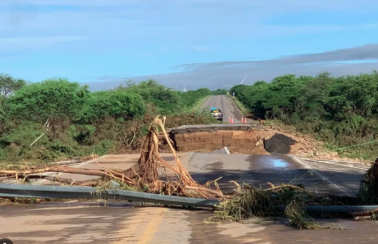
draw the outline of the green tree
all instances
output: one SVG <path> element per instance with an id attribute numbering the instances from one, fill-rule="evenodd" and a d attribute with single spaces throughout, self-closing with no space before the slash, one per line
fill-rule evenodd
<path id="1" fill-rule="evenodd" d="M 3 122 L 5 119 L 5 114 L 6 114 L 4 106 L 6 98 L 17 90 L 23 87 L 26 83 L 24 80 L 14 78 L 7 74 L 0 74 L 0 122 Z"/>
<path id="2" fill-rule="evenodd" d="M 154 80 L 147 80 L 140 83 L 136 85 L 134 84 L 118 87 L 117 90 L 122 90 L 131 93 L 139 94 L 144 100 L 147 104 L 151 104 L 157 107 L 159 112 L 163 114 L 168 115 L 175 113 L 181 110 L 182 106 L 183 106 L 181 100 L 179 93 L 171 91 L 171 90 L 160 84 Z"/>
<path id="3" fill-rule="evenodd" d="M 129 93 L 120 89 L 115 91 L 104 91 L 96 92 L 92 93 L 86 105 L 86 108 L 82 110 L 82 113 L 79 120 L 83 123 L 89 123 L 100 118 L 112 117 L 115 119 L 123 118 L 122 119 L 130 120 L 143 115 L 145 111 L 145 106 L 144 102 L 142 98 L 139 94 L 133 93 Z"/>
<path id="4" fill-rule="evenodd" d="M 9 75 L 5 74 L 0 74 L 0 95 L 4 98 L 6 97 L 15 91 L 23 87 L 26 83 L 24 80 L 14 78 Z"/>
<path id="5" fill-rule="evenodd" d="M 15 92 L 14 95 L 9 96 L 6 103 L 9 113 L 12 118 L 27 120 L 38 122 L 42 122 L 51 116 L 54 116 L 62 118 L 67 118 L 73 120 L 77 114 L 80 114 L 82 109 L 84 108 L 89 98 L 90 94 L 87 86 L 80 86 L 78 83 L 70 82 L 66 79 L 60 78 L 49 79 L 39 83 L 33 83 L 25 86 Z"/>
<path id="6" fill-rule="evenodd" d="M 214 95 L 226 95 L 228 91 L 227 89 L 218 89 L 214 91 L 211 93 Z"/>

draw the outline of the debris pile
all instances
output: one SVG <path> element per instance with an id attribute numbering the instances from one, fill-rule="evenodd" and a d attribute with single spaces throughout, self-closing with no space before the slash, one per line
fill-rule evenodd
<path id="1" fill-rule="evenodd" d="M 250 217 L 286 216 L 292 225 L 301 229 L 312 229 L 321 228 L 321 226 L 311 219 L 308 214 L 304 211 L 302 206 L 306 203 L 315 201 L 316 195 L 299 186 L 293 185 L 287 185 L 275 186 L 270 183 L 270 188 L 266 189 L 258 188 L 245 184 L 242 187 L 235 182 L 238 188 L 233 198 L 222 201 L 216 208 L 214 216 L 207 219 L 208 222 L 229 221 L 241 221 Z"/>
<path id="2" fill-rule="evenodd" d="M 270 187 L 266 189 L 253 187 L 247 184 L 240 185 L 234 182 L 237 187 L 236 194 L 231 198 L 223 200 L 216 208 L 214 215 L 206 220 L 206 222 L 233 221 L 242 221 L 250 217 L 286 217 L 292 226 L 302 229 L 318 229 L 331 228 L 331 226 L 323 226 L 314 221 L 313 217 L 351 217 L 357 220 L 363 219 L 378 220 L 378 205 L 373 205 L 378 203 L 378 157 L 365 175 L 365 179 L 361 183 L 360 190 L 356 197 L 329 195 L 324 195 L 308 191 L 300 185 L 291 185 L 287 184 L 278 186 L 268 183 Z"/>
<path id="3" fill-rule="evenodd" d="M 205 198 L 219 198 L 224 196 L 215 181 L 209 182 L 205 185 L 200 185 L 194 181 L 188 171 L 182 165 L 165 130 L 165 117 L 157 116 L 150 126 L 148 134 L 144 141 L 140 158 L 137 164 L 125 171 L 113 169 L 109 169 L 101 165 L 102 169 L 97 169 L 77 168 L 66 166 L 55 166 L 40 168 L 33 168 L 26 170 L 0 170 L 0 177 L 4 176 L 25 182 L 33 178 L 40 178 L 76 186 L 86 186 L 101 187 L 107 184 L 111 180 L 116 181 L 127 189 L 132 189 L 140 191 L 170 195 Z M 170 165 L 159 156 L 159 131 L 162 133 L 168 143 L 176 162 L 175 166 Z M 81 181 L 74 181 L 53 176 L 41 175 L 48 172 L 57 172 L 98 176 L 102 177 L 100 179 Z M 163 176 L 158 173 L 159 168 L 166 172 Z M 216 187 L 209 188 L 211 183 Z"/>
<path id="4" fill-rule="evenodd" d="M 241 187 L 239 184 L 235 195 L 230 199 L 225 199 L 217 206 L 213 216 L 204 221 L 212 224 L 212 222 L 235 221 L 240 222 L 250 217 L 286 217 L 291 225 L 300 229 L 318 229 L 331 228 L 331 226 L 323 226 L 316 222 L 312 217 L 338 217 L 347 216 L 351 217 L 368 216 L 370 217 L 378 211 L 345 211 L 344 206 L 355 206 L 360 202 L 357 197 L 353 197 L 326 195 L 319 195 L 316 193 L 308 191 L 301 186 L 293 185 L 284 185 L 276 186 L 269 183 L 271 187 L 267 189 L 259 188 L 245 184 Z M 335 208 L 333 207 L 339 207 L 339 211 L 332 210 L 327 212 L 327 207 Z M 307 211 L 307 206 L 316 207 L 311 211 Z"/>

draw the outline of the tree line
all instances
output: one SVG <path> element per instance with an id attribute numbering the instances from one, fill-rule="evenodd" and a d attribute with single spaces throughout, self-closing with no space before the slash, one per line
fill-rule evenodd
<path id="1" fill-rule="evenodd" d="M 196 112 L 194 117 L 191 110 L 194 104 L 215 93 L 206 88 L 184 92 L 172 90 L 153 80 L 149 80 L 138 83 L 128 82 L 112 90 L 91 92 L 88 86 L 62 78 L 49 79 L 35 83 L 28 83 L 21 79 L 17 79 L 5 74 L 1 74 L 0 82 L 0 160 L 17 161 L 22 159 L 43 160 L 50 160 L 56 158 L 87 155 L 92 153 L 101 154 L 112 152 L 121 152 L 137 146 L 139 138 L 147 132 L 148 126 L 157 114 L 168 116 L 167 126 L 171 127 L 184 124 L 207 123 L 214 123 L 214 119 L 209 114 Z M 36 143 L 30 146 L 33 141 L 44 133 L 45 133 Z M 49 125 L 44 125 L 47 120 Z"/>
<path id="2" fill-rule="evenodd" d="M 285 75 L 277 77 L 270 82 L 258 81 L 251 85 L 235 85 L 231 90 L 242 103 L 257 117 L 268 119 L 278 119 L 289 125 L 293 125 L 300 131 L 307 133 L 312 133 L 319 139 L 324 141 L 332 149 L 351 146 L 361 143 L 371 142 L 378 139 L 378 71 L 368 73 L 336 77 L 327 72 L 321 73 L 314 77 L 306 76 Z M 376 158 L 375 150 L 378 144 L 370 144 L 351 148 L 342 152 L 352 157 Z"/>

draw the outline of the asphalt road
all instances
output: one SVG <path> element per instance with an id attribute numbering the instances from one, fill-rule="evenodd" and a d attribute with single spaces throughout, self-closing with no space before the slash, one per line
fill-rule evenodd
<path id="1" fill-rule="evenodd" d="M 212 211 L 193 211 L 152 207 L 133 208 L 125 202 L 111 203 L 106 207 L 97 202 L 85 202 L 72 201 L 68 202 L 55 202 L 33 205 L 18 205 L 0 206 L 0 238 L 8 238 L 17 243 L 140 243 L 153 243 L 261 243 L 374 243 L 378 237 L 377 229 L 378 221 L 356 221 L 342 219 L 318 220 L 324 224 L 332 223 L 336 227 L 341 226 L 349 231 L 332 230 L 299 231 L 290 227 L 286 220 L 280 219 L 276 222 L 267 222 L 263 225 L 256 219 L 251 219 L 245 224 L 236 223 L 216 224 L 203 224 L 204 219 L 212 215 Z M 228 182 L 233 179 L 239 183 L 245 182 L 258 186 L 265 186 L 268 181 L 277 184 L 294 180 L 311 189 L 319 189 L 326 192 L 339 190 L 329 181 L 334 181 L 351 195 L 356 191 L 357 181 L 366 169 L 360 165 L 347 165 L 336 162 L 320 162 L 306 161 L 286 155 L 269 155 L 261 156 L 193 153 L 184 155 L 180 158 L 183 164 L 190 172 L 193 178 L 201 183 L 223 176 L 219 183 L 224 191 L 232 190 L 233 185 Z M 102 165 L 116 165 L 121 168 L 122 162 L 132 161 L 137 155 L 113 156 L 101 158 Z M 309 173 L 308 167 L 315 168 L 323 177 Z M 84 166 L 89 167 L 91 163 Z"/>
<path id="2" fill-rule="evenodd" d="M 235 181 L 241 184 L 244 182 L 259 187 L 268 187 L 268 182 L 278 185 L 283 183 L 300 184 L 304 185 L 306 189 L 326 194 L 355 195 L 358 193 L 360 181 L 368 168 L 357 164 L 353 168 L 343 163 L 331 162 L 323 162 L 304 160 L 293 156 L 283 155 L 256 155 L 234 154 L 225 154 L 221 152 L 219 154 L 199 153 L 193 153 L 183 160 L 184 167 L 188 169 L 194 179 L 203 185 L 209 180 L 213 180 L 222 177 L 218 182 L 223 192 L 231 192 L 236 186 L 229 181 Z"/>
<path id="3" fill-rule="evenodd" d="M 225 122 L 229 122 L 229 118 L 233 118 L 234 119 L 234 123 L 240 123 L 241 119 L 243 116 L 243 114 L 236 105 L 231 98 L 225 95 L 216 95 L 210 97 L 206 100 L 205 101 L 202 106 L 201 109 L 210 109 L 214 107 L 221 109 L 223 113 L 223 121 Z"/>

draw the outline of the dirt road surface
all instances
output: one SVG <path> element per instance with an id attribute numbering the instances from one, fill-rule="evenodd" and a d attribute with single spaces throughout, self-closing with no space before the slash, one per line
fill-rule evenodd
<path id="1" fill-rule="evenodd" d="M 260 225 L 256 219 L 252 219 L 246 224 L 233 223 L 223 224 L 204 224 L 203 220 L 213 214 L 208 211 L 193 211 L 152 207 L 132 207 L 126 202 L 119 202 L 105 206 L 97 202 L 84 202 L 72 201 L 70 202 L 56 203 L 52 202 L 35 205 L 9 205 L 0 207 L 0 238 L 9 238 L 16 243 L 121 243 L 221 243 L 339 243 L 371 243 L 378 238 L 377 229 L 378 223 L 369 221 L 356 221 L 336 219 L 328 220 L 321 220 L 322 223 L 332 223 L 336 226 L 340 225 L 349 231 L 335 230 L 301 231 L 291 228 L 285 220 L 281 220 Z M 306 161 L 284 155 L 261 156 L 195 153 L 180 155 L 184 166 L 188 168 L 195 180 L 202 182 L 222 176 L 221 185 L 222 189 L 226 191 L 232 188 L 228 180 L 235 180 L 240 183 L 245 182 L 256 185 L 263 185 L 268 181 L 277 184 L 290 181 L 297 178 L 308 187 L 316 187 L 325 191 L 333 191 L 338 190 L 332 184 L 340 186 L 351 195 L 358 189 L 357 182 L 364 172 L 364 168 L 347 166 L 343 164 L 332 162 L 316 162 Z M 102 164 L 120 167 L 124 164 L 132 165 L 132 160 L 138 155 L 111 155 L 101 159 Z M 325 178 L 321 178 L 307 174 L 308 170 L 306 165 L 317 169 Z M 84 167 L 89 167 L 93 164 L 89 163 Z"/>
<path id="2" fill-rule="evenodd" d="M 221 109 L 223 113 L 223 120 L 224 122 L 228 122 L 230 117 L 234 118 L 234 123 L 240 123 L 243 114 L 232 100 L 231 98 L 225 95 L 217 95 L 209 97 L 207 100 L 206 99 L 202 106 L 201 109 L 210 109 L 213 107 Z"/>

